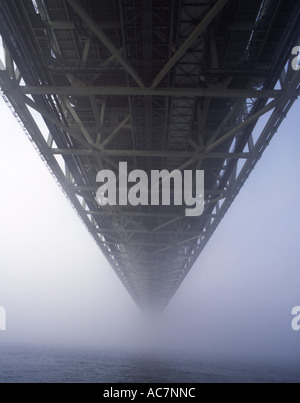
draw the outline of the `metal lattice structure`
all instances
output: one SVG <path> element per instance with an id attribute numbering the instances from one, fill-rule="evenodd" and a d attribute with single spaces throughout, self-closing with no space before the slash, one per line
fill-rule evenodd
<path id="1" fill-rule="evenodd" d="M 179 287 L 243 185 L 299 94 L 300 88 L 300 72 L 291 68 L 291 52 L 300 37 L 300 5 L 298 0 L 80 0 L 0 0 L 0 28 L 5 54 L 0 73 L 0 84 L 5 98 L 30 138 L 122 282 L 139 306 L 163 308 Z M 129 170 L 142 169 L 148 172 L 154 169 L 205 170 L 205 210 L 201 217 L 185 217 L 184 206 L 99 206 L 95 200 L 97 188 L 96 175 L 100 169 L 108 168 L 117 172 L 119 161 L 127 162 Z M 266 114 L 267 118 L 259 135 L 252 134 L 258 122 Z M 37 112 L 46 124 L 42 128 Z"/>

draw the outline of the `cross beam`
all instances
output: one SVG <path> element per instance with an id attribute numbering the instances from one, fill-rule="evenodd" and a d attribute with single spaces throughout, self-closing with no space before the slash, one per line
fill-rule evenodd
<path id="1" fill-rule="evenodd" d="M 77 85 L 65 86 L 44 86 L 20 86 L 16 88 L 21 94 L 42 95 L 88 96 L 97 95 L 126 96 L 164 96 L 187 97 L 200 97 L 223 98 L 252 98 L 256 99 L 261 98 L 266 99 L 279 97 L 284 94 L 284 90 L 257 90 L 249 88 L 250 89 L 231 89 L 226 87 L 202 88 L 182 88 L 178 87 L 172 88 L 163 88 L 153 89 L 149 88 L 129 87 L 107 86 L 81 86 Z"/>
<path id="2" fill-rule="evenodd" d="M 207 153 L 199 152 L 188 151 L 148 150 L 135 150 L 113 149 L 94 150 L 86 149 L 64 149 L 54 148 L 51 150 L 53 155 L 64 155 L 93 156 L 97 157 L 98 156 L 105 155 L 119 157 L 146 157 L 187 158 L 200 159 L 198 158 L 213 159 L 247 159 L 252 155 L 249 153 L 211 152 Z"/>

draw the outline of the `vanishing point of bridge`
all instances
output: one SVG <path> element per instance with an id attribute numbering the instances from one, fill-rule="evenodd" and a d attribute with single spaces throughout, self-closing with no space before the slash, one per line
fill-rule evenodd
<path id="1" fill-rule="evenodd" d="M 292 51 L 300 42 L 300 0 L 0 0 L 0 30 L 4 52 L 0 73 L 0 83 L 4 98 L 120 279 L 139 306 L 161 308 L 167 304 L 180 285 L 243 185 L 299 94 L 300 88 L 300 71 L 292 67 Z M 205 170 L 205 212 L 200 217 L 185 217 L 185 206 L 100 206 L 95 200 L 97 188 L 96 176 L 100 169 L 111 169 L 117 173 L 119 162 L 127 162 L 129 171 L 140 168 L 148 173 L 152 170 Z M 262 119 L 263 125 L 256 125 Z"/>

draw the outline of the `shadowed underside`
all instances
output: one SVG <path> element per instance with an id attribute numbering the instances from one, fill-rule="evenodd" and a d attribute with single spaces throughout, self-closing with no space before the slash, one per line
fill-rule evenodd
<path id="1" fill-rule="evenodd" d="M 299 94 L 300 73 L 291 68 L 291 52 L 300 37 L 300 9 L 298 0 L 221 0 L 215 1 L 119 0 L 0 0 L 0 29 L 5 51 L 5 59 L 1 65 L 0 84 L 6 99 L 93 237 L 130 294 L 141 308 L 162 309 L 175 293 L 251 172 Z M 97 188 L 96 175 L 100 169 L 111 169 L 117 174 L 120 161 L 128 163 L 128 170 L 142 169 L 148 173 L 152 170 L 205 170 L 205 209 L 201 217 L 184 217 L 185 206 L 99 206 L 95 200 Z M 254 132 L 257 123 L 266 113 L 263 130 Z M 39 114 L 47 125 L 41 125 Z"/>

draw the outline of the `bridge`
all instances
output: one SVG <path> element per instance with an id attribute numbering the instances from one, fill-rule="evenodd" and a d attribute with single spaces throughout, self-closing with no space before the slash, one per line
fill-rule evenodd
<path id="1" fill-rule="evenodd" d="M 183 281 L 252 171 L 300 93 L 300 71 L 293 67 L 293 49 L 300 44 L 300 5 L 298 0 L 39 0 L 0 0 L 0 31 L 4 53 L 0 73 L 0 81 L 3 97 L 103 253 L 134 300 L 143 309 L 165 307 Z M 96 177 L 99 170 L 110 169 L 117 174 L 119 162 L 127 162 L 128 170 L 141 169 L 148 173 L 153 170 L 205 170 L 205 205 L 203 214 L 198 217 L 185 217 L 185 206 L 170 205 L 100 206 L 96 200 L 97 184 Z"/>

